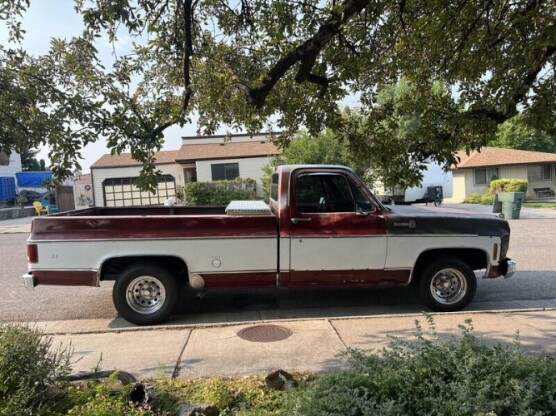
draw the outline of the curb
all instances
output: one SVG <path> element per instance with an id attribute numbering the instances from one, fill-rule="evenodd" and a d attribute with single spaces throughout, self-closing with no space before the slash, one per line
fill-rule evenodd
<path id="1" fill-rule="evenodd" d="M 369 316 L 365 315 L 336 317 L 332 316 L 313 318 L 269 319 L 252 321 L 244 321 L 225 323 L 199 324 L 182 324 L 120 328 L 114 328 L 67 331 L 43 331 L 44 335 L 50 336 L 69 335 L 85 335 L 109 333 L 123 333 L 155 331 L 163 331 L 186 330 L 216 328 L 222 328 L 235 326 L 256 325 L 274 323 L 302 322 L 315 321 L 336 321 L 390 319 L 401 318 L 423 318 L 427 316 L 441 316 L 476 315 L 482 314 L 487 315 L 498 315 L 512 313 L 556 311 L 556 308 L 519 308 L 517 309 L 509 309 L 482 311 L 469 311 L 447 312 L 429 313 L 431 312 L 399 314 L 386 314 Z M 44 322 L 23 322 L 20 324 L 37 327 L 50 321 Z"/>

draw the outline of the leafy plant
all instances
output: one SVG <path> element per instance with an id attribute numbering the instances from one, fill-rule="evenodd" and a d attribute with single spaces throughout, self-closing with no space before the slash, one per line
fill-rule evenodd
<path id="1" fill-rule="evenodd" d="M 478 204 L 481 203 L 482 194 L 478 193 L 473 193 L 468 195 L 467 195 L 464 200 L 464 203 L 474 204 Z"/>
<path id="2" fill-rule="evenodd" d="M 489 195 L 493 195 L 497 192 L 501 191 L 510 192 L 522 192 L 526 193 L 528 188 L 528 181 L 523 179 L 509 179 L 503 178 L 491 181 L 487 192 Z"/>
<path id="3" fill-rule="evenodd" d="M 234 180 L 228 180 L 209 182 L 192 182 L 187 184 L 184 189 L 185 202 L 192 205 L 225 205 L 234 200 L 252 200 L 257 199 L 256 190 L 256 181 L 249 178 L 245 179 L 237 178 Z"/>
<path id="4" fill-rule="evenodd" d="M 488 347 L 472 335 L 472 323 L 468 320 L 461 327 L 461 337 L 443 340 L 436 333 L 433 321 L 428 317 L 432 334 L 426 335 L 417 321 L 416 341 L 405 341 L 394 339 L 389 346 L 378 353 L 370 353 L 351 349 L 344 355 L 351 368 L 320 376 L 292 402 L 290 412 L 297 415 L 410 415 L 414 416 L 445 415 L 553 415 L 556 411 L 556 361 L 537 355 L 526 355 L 518 345 Z"/>
<path id="5" fill-rule="evenodd" d="M 101 381 L 95 380 L 83 385 L 71 386 L 68 390 L 68 402 L 73 403 L 73 407 L 68 410 L 67 415 L 90 416 L 150 416 L 155 414 L 148 406 L 144 407 L 135 407 L 134 403 L 129 403 L 127 399 L 133 384 L 121 388 L 116 379 L 116 373 L 114 373 L 105 381 Z"/>
<path id="6" fill-rule="evenodd" d="M 70 366 L 69 359 L 72 351 L 59 348 L 53 348 L 52 339 L 46 336 L 38 330 L 24 326 L 5 324 L 0 324 L 0 415 L 38 415 L 49 414 L 49 408 L 54 404 L 53 399 L 65 387 L 65 383 L 59 380 L 70 372 Z"/>

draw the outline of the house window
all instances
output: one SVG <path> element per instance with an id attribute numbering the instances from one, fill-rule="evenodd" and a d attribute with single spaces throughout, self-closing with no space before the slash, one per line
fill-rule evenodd
<path id="1" fill-rule="evenodd" d="M 211 164 L 212 181 L 223 180 L 232 180 L 239 177 L 239 163 L 225 163 L 223 164 Z"/>
<path id="2" fill-rule="evenodd" d="M 547 181 L 552 179 L 552 170 L 550 164 L 539 164 L 537 165 L 529 165 L 527 171 L 528 169 L 528 181 Z"/>
<path id="3" fill-rule="evenodd" d="M 492 168 L 474 169 L 474 179 L 475 185 L 488 185 L 494 179 L 499 178 L 499 174 L 498 167 L 494 167 L 496 168 Z"/>
<path id="4" fill-rule="evenodd" d="M 103 186 L 105 206 L 110 207 L 124 207 L 135 206 L 158 205 L 162 205 L 167 198 L 175 197 L 175 180 L 173 176 L 169 175 L 164 175 L 159 177 L 155 195 L 147 191 L 142 191 L 135 186 L 134 182 L 137 178 L 130 177 L 126 178 L 108 178 L 103 181 Z"/>
<path id="5" fill-rule="evenodd" d="M 184 181 L 186 184 L 192 182 L 197 182 L 197 173 L 196 168 L 184 168 Z"/>

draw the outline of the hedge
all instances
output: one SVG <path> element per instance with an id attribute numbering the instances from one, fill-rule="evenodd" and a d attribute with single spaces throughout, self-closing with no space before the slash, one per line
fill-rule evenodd
<path id="1" fill-rule="evenodd" d="M 526 193 L 528 186 L 528 181 L 521 179 L 498 179 L 490 182 L 489 188 L 487 192 L 489 195 L 493 195 L 497 192 L 501 191 L 510 192 L 522 192 Z"/>
<path id="2" fill-rule="evenodd" d="M 478 204 L 479 203 L 486 205 L 492 205 L 494 200 L 494 195 L 498 192 L 502 191 L 509 192 L 527 192 L 528 184 L 528 180 L 518 179 L 497 179 L 490 182 L 488 190 L 483 194 L 479 194 L 477 193 L 468 195 L 465 199 L 464 203 Z"/>
<path id="3" fill-rule="evenodd" d="M 184 195 L 186 203 L 192 205 L 226 205 L 233 200 L 250 200 L 257 199 L 256 190 L 256 180 L 248 178 L 244 179 L 240 178 L 233 180 L 225 180 L 210 182 L 193 182 L 186 185 L 184 189 Z"/>

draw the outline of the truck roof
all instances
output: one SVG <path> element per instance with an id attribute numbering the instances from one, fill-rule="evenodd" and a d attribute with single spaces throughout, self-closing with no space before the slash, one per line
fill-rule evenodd
<path id="1" fill-rule="evenodd" d="M 285 173 L 290 173 L 296 170 L 301 168 L 306 169 L 306 168 L 313 169 L 311 168 L 318 169 L 340 169 L 347 170 L 351 172 L 355 173 L 353 169 L 347 166 L 341 165 L 337 165 L 315 164 L 302 164 L 298 165 L 282 165 L 277 167 L 277 171 Z"/>

